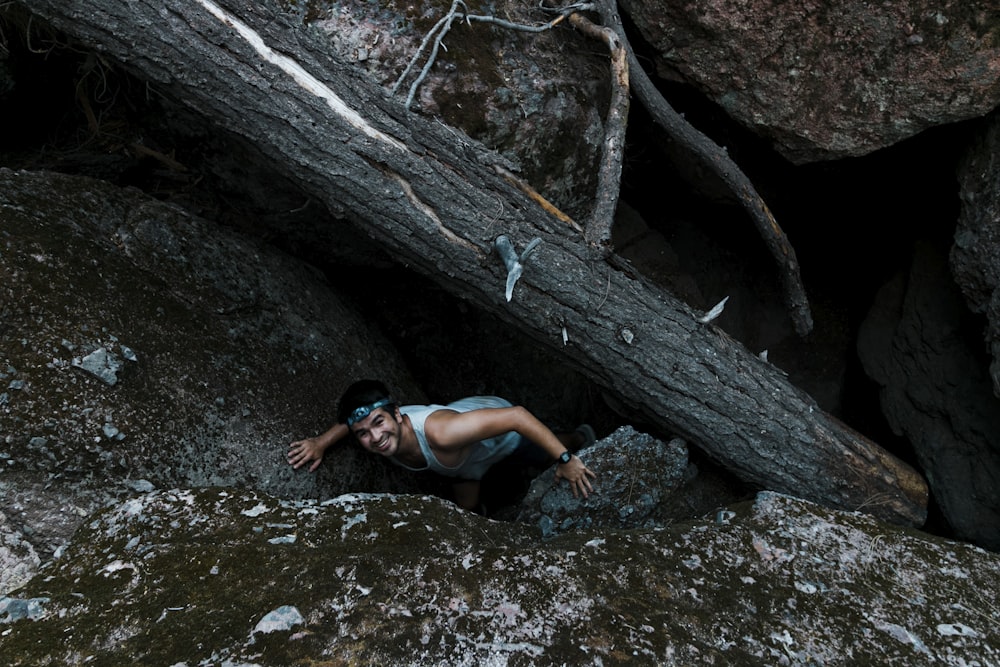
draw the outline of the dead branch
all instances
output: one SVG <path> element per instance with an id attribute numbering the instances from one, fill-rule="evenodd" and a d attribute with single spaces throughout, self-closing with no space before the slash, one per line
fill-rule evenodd
<path id="1" fill-rule="evenodd" d="M 675 141 L 706 163 L 736 196 L 744 208 L 749 213 L 768 249 L 778 265 L 785 301 L 796 332 L 801 336 L 807 335 L 813 328 L 813 322 L 795 251 L 763 199 L 757 192 L 750 180 L 732 160 L 725 150 L 691 125 L 668 104 L 640 65 L 624 33 L 615 3 L 606 0 L 598 4 L 605 24 L 613 26 L 627 53 L 633 89 L 656 123 Z"/>
<path id="2" fill-rule="evenodd" d="M 629 66 L 625 44 L 611 27 L 595 25 L 580 13 L 574 13 L 568 17 L 571 25 L 585 35 L 600 41 L 608 47 L 611 57 L 611 98 L 605 124 L 605 134 L 594 205 L 585 228 L 585 238 L 590 246 L 601 258 L 605 258 L 612 252 L 611 233 L 620 192 L 622 164 L 624 157 L 625 138 L 629 108 Z"/>

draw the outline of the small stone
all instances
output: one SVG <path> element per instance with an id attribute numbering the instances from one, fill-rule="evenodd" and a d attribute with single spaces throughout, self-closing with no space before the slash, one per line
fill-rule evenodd
<path id="1" fill-rule="evenodd" d="M 81 359 L 77 358 L 73 360 L 73 365 L 93 375 L 110 386 L 114 386 L 118 382 L 117 373 L 121 368 L 121 362 L 116 356 L 110 353 L 104 348 L 99 348 Z"/>
<path id="2" fill-rule="evenodd" d="M 254 628 L 251 634 L 260 633 L 266 634 L 278 631 L 288 631 L 296 625 L 304 624 L 305 620 L 296 607 L 289 605 L 284 605 L 269 612 L 260 620 Z"/>
<path id="3" fill-rule="evenodd" d="M 142 493 L 147 493 L 152 491 L 156 488 L 151 482 L 145 479 L 140 479 L 138 480 L 133 480 L 129 482 L 129 486 L 135 491 Z"/>
<path id="4" fill-rule="evenodd" d="M 43 604 L 49 602 L 49 598 L 40 598 L 22 599 L 16 598 L 4 597 L 0 599 L 0 622 L 4 623 L 8 623 L 25 619 L 34 620 L 41 618 L 44 614 Z"/>

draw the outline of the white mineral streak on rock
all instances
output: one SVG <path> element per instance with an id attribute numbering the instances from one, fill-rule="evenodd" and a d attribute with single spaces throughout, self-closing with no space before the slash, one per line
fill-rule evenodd
<path id="1" fill-rule="evenodd" d="M 368 136 L 391 145 L 403 151 L 408 151 L 403 144 L 375 128 L 357 112 L 351 108 L 328 86 L 309 73 L 297 62 L 285 55 L 276 52 L 265 43 L 261 36 L 236 17 L 209 0 L 197 0 L 203 7 L 220 21 L 232 28 L 255 49 L 262 59 L 275 65 L 285 72 L 300 86 L 312 94 L 326 101 L 329 108 L 351 126 Z"/>

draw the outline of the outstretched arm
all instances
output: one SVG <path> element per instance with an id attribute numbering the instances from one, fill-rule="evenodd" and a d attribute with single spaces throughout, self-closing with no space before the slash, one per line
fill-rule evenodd
<path id="1" fill-rule="evenodd" d="M 450 410 L 440 410 L 429 415 L 425 423 L 425 432 L 431 445 L 444 451 L 460 449 L 474 442 L 494 437 L 513 431 L 541 447 L 555 460 L 567 449 L 558 439 L 553 432 L 524 407 L 517 406 L 506 408 L 486 408 L 460 413 Z M 557 465 L 556 479 L 566 478 L 575 496 L 582 494 L 585 499 L 592 490 L 590 479 L 596 476 L 574 455 L 568 463 Z"/>
<path id="2" fill-rule="evenodd" d="M 348 427 L 344 424 L 336 424 L 327 431 L 320 435 L 291 443 L 288 450 L 287 459 L 295 470 L 311 462 L 309 472 L 315 471 L 321 463 L 325 452 L 332 445 L 348 435 Z"/>

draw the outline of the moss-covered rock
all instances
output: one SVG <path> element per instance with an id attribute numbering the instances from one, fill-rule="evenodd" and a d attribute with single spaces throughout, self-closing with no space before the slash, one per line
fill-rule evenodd
<path id="1" fill-rule="evenodd" d="M 23 535 L 43 559 L 53 554 L 85 517 L 112 499 L 156 487 L 230 485 L 262 489 L 279 496 L 324 498 L 355 490 L 420 489 L 411 479 L 347 446 L 328 455 L 335 463 L 315 475 L 293 471 L 284 461 L 288 443 L 329 427 L 340 391 L 361 374 L 381 375 L 411 396 L 421 396 L 392 347 L 350 308 L 334 296 L 317 272 L 259 242 L 241 237 L 137 192 L 87 178 L 0 170 L 0 502 L 12 535 Z"/>
<path id="2" fill-rule="evenodd" d="M 389 664 L 394 665 L 720 664 L 761 665 L 796 664 L 993 664 L 1000 652 L 994 604 L 1000 585 L 1000 556 L 966 545 L 938 540 L 880 523 L 866 515 L 833 511 L 771 492 L 709 519 L 662 529 L 568 533 L 543 542 L 529 526 L 489 521 L 431 497 L 352 494 L 328 501 L 283 501 L 257 493 L 207 489 L 160 491 L 118 504 L 87 521 L 63 556 L 3 604 L 19 613 L 0 633 L 0 651 L 9 665 L 126 664 L 199 665 Z"/>

